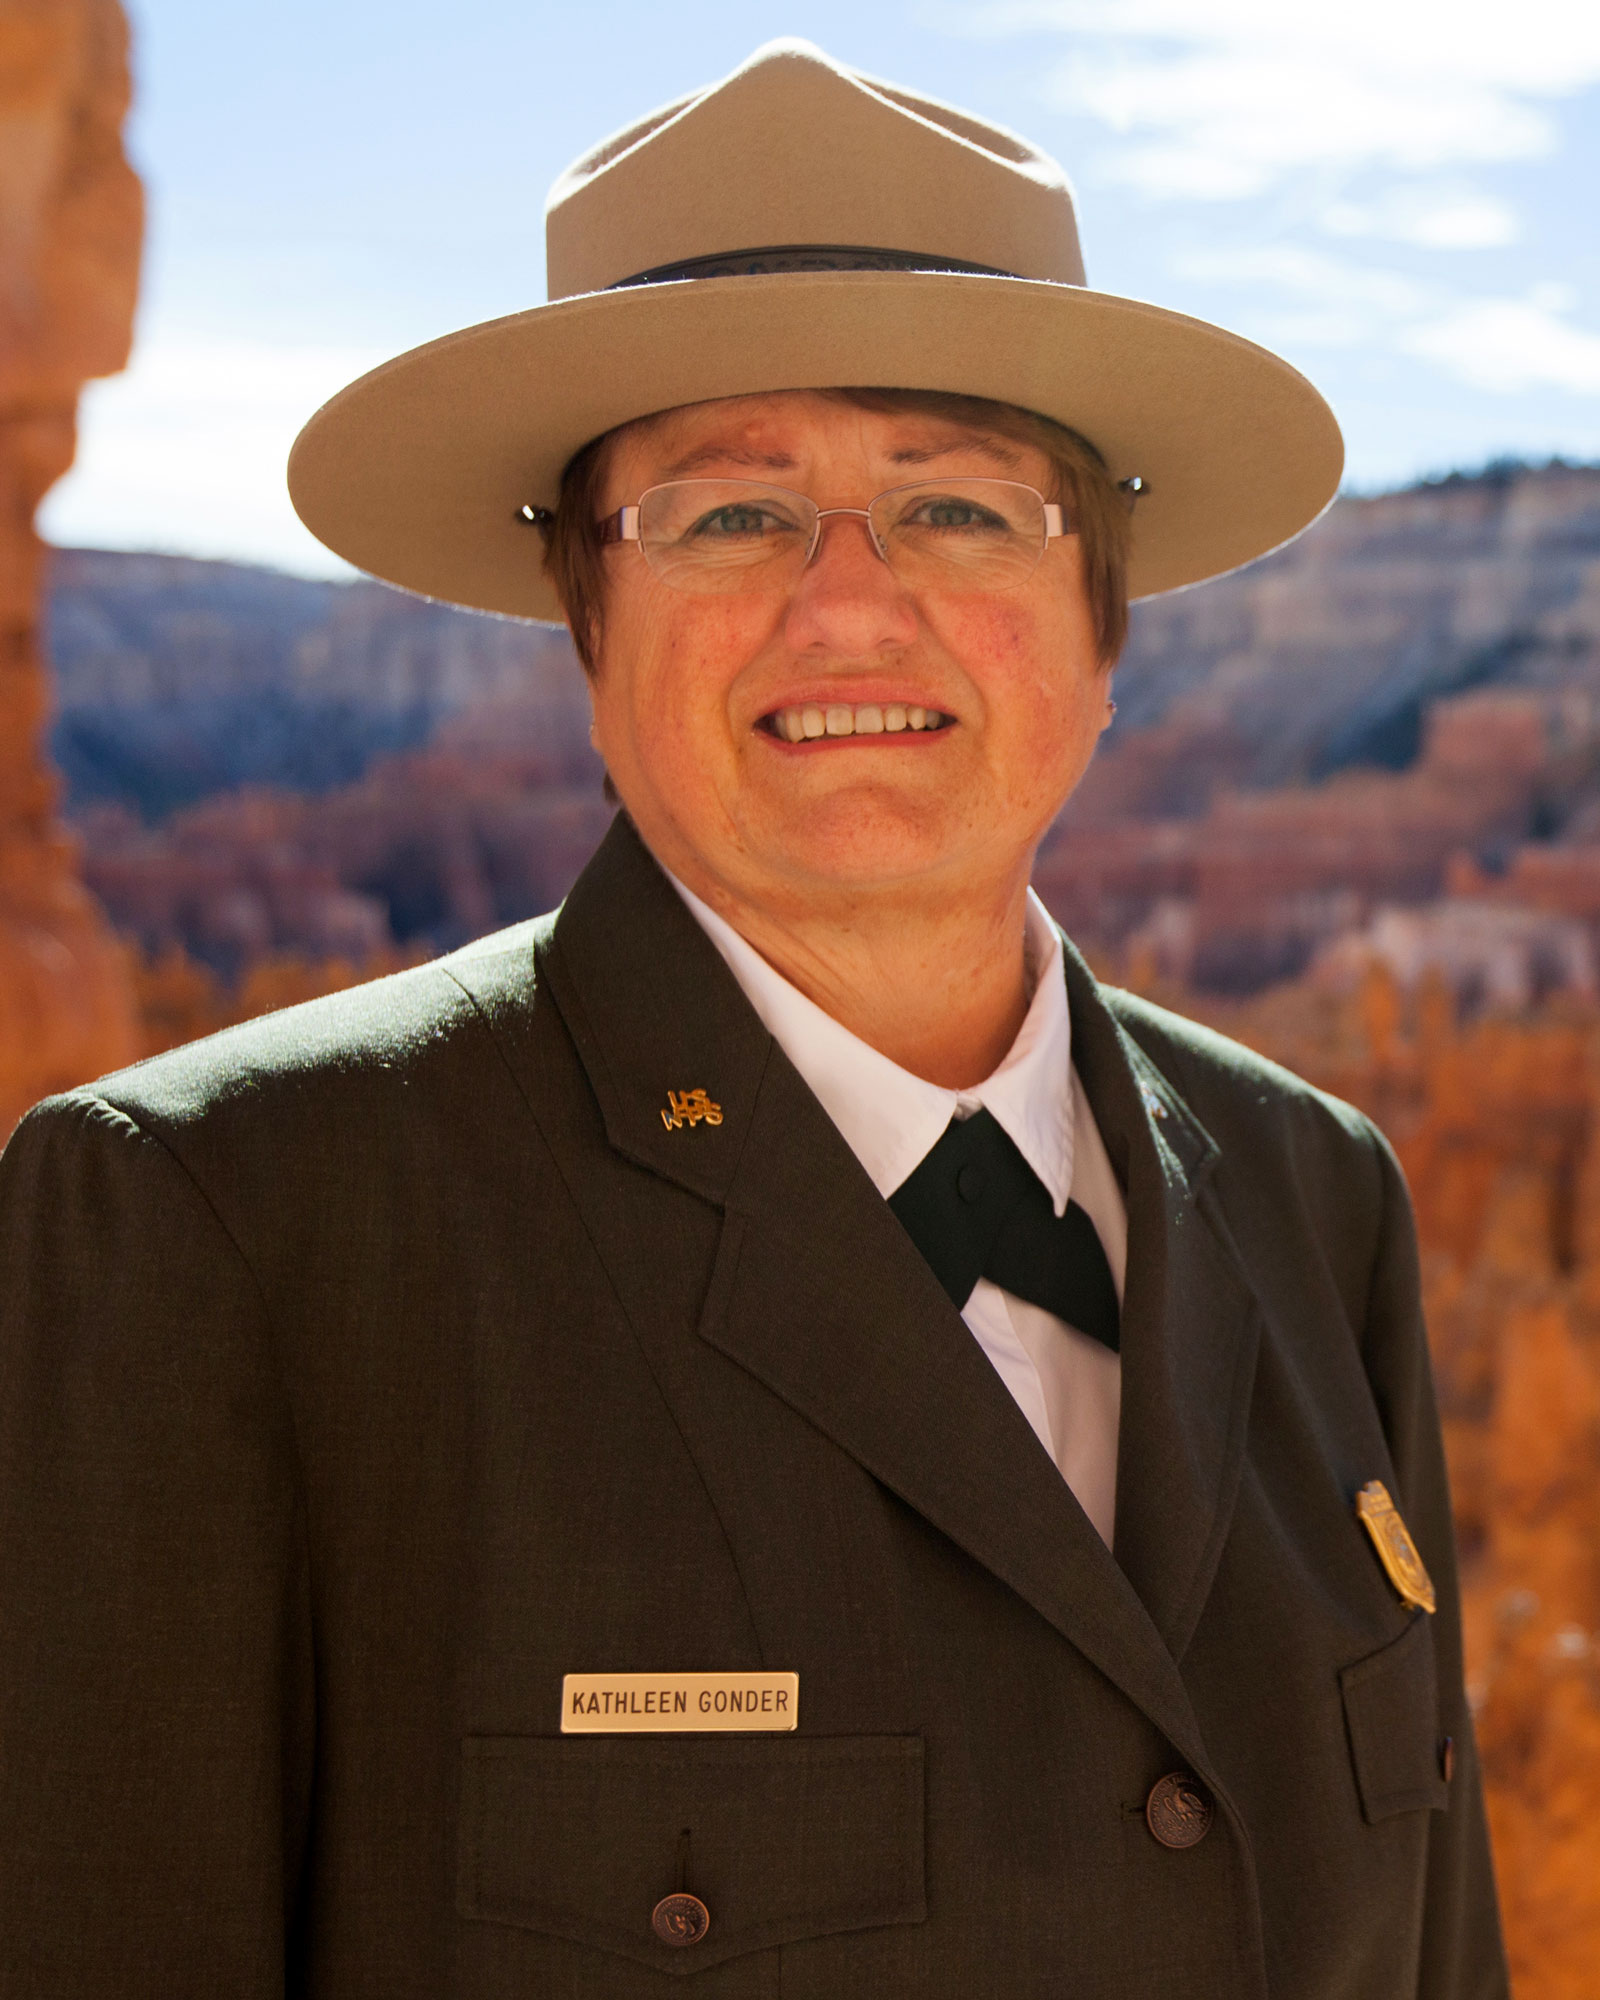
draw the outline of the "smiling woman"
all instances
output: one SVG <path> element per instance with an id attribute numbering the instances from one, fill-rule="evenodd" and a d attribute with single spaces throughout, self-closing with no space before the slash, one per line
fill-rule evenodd
<path id="1" fill-rule="evenodd" d="M 698 403 L 614 432 L 571 519 L 584 524 L 598 624 L 591 643 L 594 738 L 632 822 L 663 865 L 835 1019 L 910 1070 L 955 1087 L 981 1080 L 1006 1053 L 1026 1009 L 1019 947 L 1033 849 L 1082 775 L 1110 713 L 1102 633 L 1126 607 L 1103 594 L 1098 616 L 1085 582 L 1079 518 L 1093 523 L 1100 576 L 1114 589 L 1127 536 L 1127 502 L 1090 451 L 1061 427 L 971 399 L 785 391 Z M 923 496 L 911 517 L 973 520 L 972 494 L 990 495 L 977 561 L 954 558 L 944 537 L 900 543 L 898 496 Z M 636 539 L 610 538 L 595 524 L 638 513 Z M 753 533 L 762 523 L 803 523 L 804 532 Z M 666 491 L 665 519 L 651 528 L 653 497 Z M 748 480 L 758 470 L 787 485 L 768 488 Z M 730 572 L 720 542 L 742 552 Z M 661 483 L 687 465 L 696 479 Z"/>

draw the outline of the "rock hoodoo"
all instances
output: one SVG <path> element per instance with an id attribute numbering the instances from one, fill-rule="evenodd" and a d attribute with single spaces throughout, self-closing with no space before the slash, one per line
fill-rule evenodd
<path id="1" fill-rule="evenodd" d="M 130 95 L 127 24 L 117 0 L 0 0 L 0 1133 L 39 1095 L 115 1066 L 138 1050 L 131 986 L 122 949 L 79 879 L 75 850 L 56 820 L 57 785 L 42 751 L 48 687 L 38 639 L 43 550 L 32 526 L 36 508 L 74 458 L 77 397 L 85 380 L 118 372 L 127 360 L 137 288 L 142 222 L 142 190 L 123 153 L 120 134 Z"/>

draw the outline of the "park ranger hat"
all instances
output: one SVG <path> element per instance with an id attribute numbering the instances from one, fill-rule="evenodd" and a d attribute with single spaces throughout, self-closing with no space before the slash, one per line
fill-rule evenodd
<path id="1" fill-rule="evenodd" d="M 556 505 L 563 466 L 592 437 L 653 411 L 741 394 L 819 387 L 888 387 L 960 392 L 1023 406 L 1072 427 L 1097 448 L 1116 480 L 1140 480 L 1128 587 L 1137 598 L 1234 569 L 1297 534 L 1331 501 L 1343 467 L 1340 429 L 1321 395 L 1288 363 L 1238 336 L 1180 313 L 1087 288 L 1070 185 L 1056 162 L 1011 132 L 841 65 L 802 40 L 770 42 L 726 79 L 658 111 L 581 157 L 558 180 L 546 205 L 549 304 L 465 329 L 401 355 L 349 385 L 311 418 L 294 446 L 288 475 L 294 506 L 312 533 L 360 569 L 424 595 L 501 613 L 559 618 L 531 512 Z"/>

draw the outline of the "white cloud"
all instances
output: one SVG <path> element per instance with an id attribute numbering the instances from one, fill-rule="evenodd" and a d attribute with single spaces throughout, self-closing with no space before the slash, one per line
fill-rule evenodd
<path id="1" fill-rule="evenodd" d="M 347 568 L 303 529 L 288 502 L 284 470 L 291 443 L 306 418 L 334 391 L 385 357 L 378 352 L 169 337 L 158 331 L 139 344 L 127 374 L 89 387 L 81 407 L 78 463 L 45 502 L 40 528 L 55 543 L 159 549 L 280 564 L 292 570 L 348 575 Z"/>
<path id="2" fill-rule="evenodd" d="M 1283 0 L 992 0 L 971 10 L 969 18 L 978 31 L 991 34 L 1053 28 L 1089 36 L 1226 49 L 1235 53 L 1287 54 L 1381 77 L 1443 81 L 1463 79 L 1497 89 L 1551 96 L 1569 94 L 1600 78 L 1600 16 L 1583 0 L 1524 0 L 1512 11 L 1499 0 L 1342 0 L 1341 6 L 1286 6 Z"/>
<path id="3" fill-rule="evenodd" d="M 1444 166 L 1510 160 L 1546 150 L 1554 139 L 1547 119 L 1472 79 L 1442 79 L 1424 95 L 1409 78 L 1371 72 L 1358 62 L 1319 61 L 1313 50 L 1221 50 L 1162 55 L 1113 54 L 1076 57 L 1058 70 L 1047 89 L 1060 108 L 1092 114 L 1124 142 L 1110 156 L 1115 176 L 1163 198 L 1216 194 L 1236 198 L 1267 193 L 1286 171 L 1306 169 L 1432 171 Z"/>
<path id="4" fill-rule="evenodd" d="M 1220 282 L 1245 288 L 1270 301 L 1275 293 L 1287 303 L 1256 306 L 1255 335 L 1289 349 L 1350 348 L 1372 343 L 1377 331 L 1414 318 L 1435 302 L 1433 292 L 1405 276 L 1336 259 L 1321 251 L 1281 243 L 1260 248 L 1186 252 L 1176 262 L 1179 276 L 1209 284 Z"/>
<path id="5" fill-rule="evenodd" d="M 1502 247 L 1515 241 L 1520 233 L 1517 216 L 1506 202 L 1470 188 L 1418 184 L 1396 188 L 1366 202 L 1343 200 L 1330 204 L 1320 218 L 1323 229 L 1336 236 L 1372 238 L 1436 249 L 1482 249 Z"/>
<path id="6" fill-rule="evenodd" d="M 1266 192 L 1286 174 L 1300 170 L 1425 174 L 1532 157 L 1552 149 L 1557 135 L 1547 106 L 1600 80 L 1600 8 L 1567 0 L 1528 0 L 1511 10 L 1493 0 L 1343 0 L 1338 7 L 1297 5 L 1285 0 L 990 0 L 960 17 L 966 31 L 991 35 L 1056 29 L 1073 44 L 1044 87 L 1054 103 L 1098 120 L 1114 138 L 1108 170 L 1155 196 L 1236 200 Z M 1442 247 L 1476 247 L 1489 225 L 1483 214 L 1437 223 L 1435 233 L 1405 238 Z"/>
<path id="7" fill-rule="evenodd" d="M 1525 299 L 1488 299 L 1465 302 L 1401 331 L 1396 344 L 1404 351 L 1438 365 L 1475 387 L 1507 395 L 1551 388 L 1579 395 L 1600 396 L 1600 336 L 1564 321 L 1550 301 L 1537 293 Z"/>
<path id="8" fill-rule="evenodd" d="M 1317 250 L 1282 243 L 1252 248 L 1184 253 L 1176 264 L 1181 275 L 1206 280 L 1224 280 L 1274 288 L 1320 307 L 1347 307 L 1393 319 L 1417 312 L 1431 300 L 1429 288 L 1402 274 L 1351 263 Z"/>
<path id="9" fill-rule="evenodd" d="M 1521 298 L 1458 298 L 1439 286 L 1334 257 L 1320 251 L 1282 243 L 1258 248 L 1185 252 L 1176 265 L 1181 276 L 1207 283 L 1233 283 L 1287 303 L 1258 317 L 1257 333 L 1289 346 L 1332 348 L 1366 344 L 1390 349 L 1426 362 L 1474 388 L 1504 395 L 1552 389 L 1575 395 L 1600 395 L 1600 336 L 1570 322 L 1578 298 L 1572 285 L 1551 282 L 1535 285 Z"/>

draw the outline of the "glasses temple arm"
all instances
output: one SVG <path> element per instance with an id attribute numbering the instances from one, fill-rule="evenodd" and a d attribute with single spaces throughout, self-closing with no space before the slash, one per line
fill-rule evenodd
<path id="1" fill-rule="evenodd" d="M 638 541 L 640 537 L 639 519 L 640 509 L 636 504 L 622 507 L 599 523 L 601 545 L 625 541 Z"/>

